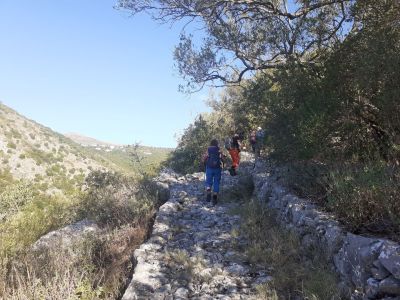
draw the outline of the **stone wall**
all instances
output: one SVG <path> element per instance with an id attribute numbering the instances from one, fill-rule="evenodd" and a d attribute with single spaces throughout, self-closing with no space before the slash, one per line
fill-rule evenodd
<path id="1" fill-rule="evenodd" d="M 333 264 L 341 279 L 340 287 L 343 298 L 360 299 L 400 299 L 400 245 L 392 241 L 385 239 L 356 235 L 346 231 L 331 215 L 321 211 L 314 205 L 303 199 L 299 198 L 285 190 L 278 182 L 277 178 L 268 172 L 268 168 L 259 160 L 256 165 L 252 175 L 255 187 L 254 196 L 260 201 L 266 202 L 269 207 L 276 209 L 278 221 L 300 237 L 304 248 L 315 247 L 326 253 L 327 257 Z"/>

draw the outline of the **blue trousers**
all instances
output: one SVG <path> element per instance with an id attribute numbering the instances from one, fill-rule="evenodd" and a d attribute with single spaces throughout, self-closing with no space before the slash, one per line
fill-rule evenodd
<path id="1" fill-rule="evenodd" d="M 213 192 L 217 193 L 219 192 L 219 188 L 221 177 L 221 168 L 208 168 L 207 166 L 206 171 L 206 180 L 205 185 L 207 189 L 213 189 Z"/>

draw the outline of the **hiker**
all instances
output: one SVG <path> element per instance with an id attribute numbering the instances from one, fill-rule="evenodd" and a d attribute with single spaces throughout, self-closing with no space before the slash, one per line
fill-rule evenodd
<path id="1" fill-rule="evenodd" d="M 237 169 L 239 165 L 240 161 L 240 155 L 241 147 L 240 138 L 238 134 L 234 134 L 231 139 L 230 142 L 229 149 L 227 149 L 231 157 L 232 161 L 232 165 L 229 171 L 232 176 L 238 175 L 237 174 Z"/>
<path id="2" fill-rule="evenodd" d="M 207 150 L 207 153 L 203 156 L 203 161 L 206 168 L 206 178 L 205 183 L 207 196 L 205 201 L 210 202 L 212 197 L 212 204 L 215 205 L 218 199 L 219 188 L 224 160 L 224 156 L 221 152 L 218 146 L 218 141 L 214 138 L 210 143 L 210 145 Z"/>
<path id="3" fill-rule="evenodd" d="M 256 136 L 255 151 L 254 151 L 257 156 L 260 156 L 261 152 L 261 149 L 263 145 L 265 136 L 265 131 L 260 127 L 258 127 L 256 132 Z"/>
<path id="4" fill-rule="evenodd" d="M 254 153 L 255 155 L 256 151 L 256 142 L 257 144 L 256 131 L 254 130 L 252 131 L 251 131 L 249 140 L 253 154 Z"/>

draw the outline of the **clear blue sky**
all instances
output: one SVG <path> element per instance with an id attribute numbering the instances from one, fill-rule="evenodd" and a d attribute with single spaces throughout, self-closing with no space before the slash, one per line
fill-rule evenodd
<path id="1" fill-rule="evenodd" d="M 28 117 L 61 133 L 76 132 L 102 140 L 124 144 L 139 142 L 144 145 L 172 147 L 176 146 L 176 137 L 194 118 L 198 113 L 208 109 L 203 101 L 207 96 L 207 90 L 188 97 L 178 92 L 178 84 L 183 82 L 173 67 L 172 52 L 179 36 L 179 27 L 174 28 L 158 25 L 144 14 L 130 18 L 128 14 L 113 10 L 114 0 L 0 0 L 0 101 Z"/>

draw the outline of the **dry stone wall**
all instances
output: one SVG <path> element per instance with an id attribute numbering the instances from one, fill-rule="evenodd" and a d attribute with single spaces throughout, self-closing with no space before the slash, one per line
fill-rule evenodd
<path id="1" fill-rule="evenodd" d="M 257 161 L 252 177 L 255 185 L 254 196 L 278 212 L 278 220 L 282 225 L 298 234 L 302 241 L 302 247 L 307 248 L 314 247 L 326 252 L 327 258 L 331 260 L 341 279 L 340 287 L 343 298 L 350 298 L 355 300 L 380 299 L 400 299 L 400 245 L 390 240 L 372 237 L 367 237 L 346 232 L 332 216 L 319 210 L 316 206 L 303 199 L 299 198 L 285 190 L 278 182 L 277 178 L 270 173 L 267 166 L 261 161 Z"/>

